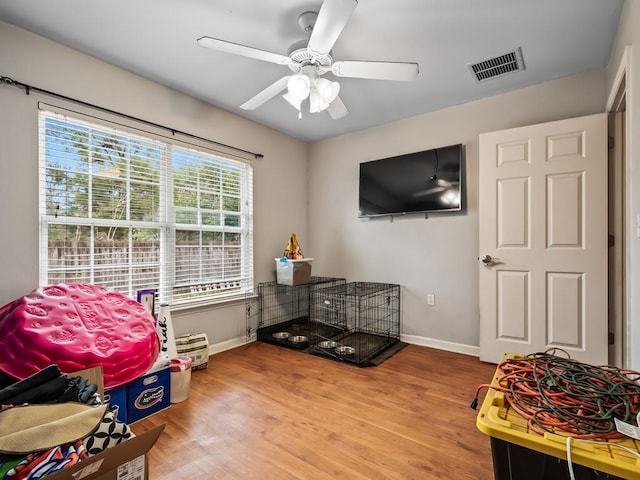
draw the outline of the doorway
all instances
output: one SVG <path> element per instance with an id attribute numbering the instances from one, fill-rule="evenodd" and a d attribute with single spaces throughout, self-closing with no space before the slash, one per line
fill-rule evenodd
<path id="1" fill-rule="evenodd" d="M 608 263 L 608 286 L 609 364 L 627 368 L 626 333 L 626 303 L 627 299 L 626 284 L 626 227 L 626 174 L 627 162 L 626 158 L 627 102 L 626 88 L 627 80 L 625 55 L 617 76 L 607 105 L 608 117 L 609 150 L 608 161 L 608 228 L 609 240 Z"/>

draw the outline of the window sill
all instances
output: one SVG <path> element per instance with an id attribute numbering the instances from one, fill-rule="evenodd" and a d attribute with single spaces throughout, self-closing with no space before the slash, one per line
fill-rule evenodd
<path id="1" fill-rule="evenodd" d="M 170 304 L 170 309 L 172 313 L 188 313 L 189 311 L 200 310 L 210 310 L 222 308 L 228 308 L 247 303 L 249 301 L 257 299 L 257 293 L 249 293 L 230 297 L 214 302 L 208 301 Z"/>

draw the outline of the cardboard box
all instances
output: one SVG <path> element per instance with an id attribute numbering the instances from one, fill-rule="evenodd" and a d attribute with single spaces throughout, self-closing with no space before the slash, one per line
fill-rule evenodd
<path id="1" fill-rule="evenodd" d="M 148 460 L 146 454 L 153 446 L 164 429 L 164 424 L 136 436 L 70 467 L 51 475 L 46 476 L 47 480 L 149 480 Z M 99 394 L 104 395 L 102 368 L 96 367 L 67 374 L 71 377 L 80 376 L 97 385 Z"/>
<path id="2" fill-rule="evenodd" d="M 126 394 L 127 398 L 127 420 L 129 424 L 133 423 L 165 409 L 170 407 L 170 366 L 158 370 L 144 375 L 136 380 L 129 382 L 126 386 L 127 390 Z"/>
<path id="3" fill-rule="evenodd" d="M 314 258 L 308 258 L 296 260 L 288 260 L 284 261 L 280 258 L 276 258 L 276 275 L 278 284 L 293 286 L 307 284 L 311 282 L 311 264 Z"/>
<path id="4" fill-rule="evenodd" d="M 126 385 L 121 385 L 123 386 L 105 390 L 103 398 L 103 401 L 113 407 L 114 405 L 116 408 L 115 415 L 117 419 L 124 423 L 128 423 L 127 416 L 127 390 Z"/>
<path id="5" fill-rule="evenodd" d="M 87 459 L 74 466 L 68 467 L 57 473 L 47 476 L 47 480 L 149 480 L 148 461 L 146 454 L 153 446 L 164 429 L 164 425 L 161 425 L 132 438 Z"/>

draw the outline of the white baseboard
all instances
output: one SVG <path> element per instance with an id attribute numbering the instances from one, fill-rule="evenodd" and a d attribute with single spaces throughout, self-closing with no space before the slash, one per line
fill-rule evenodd
<path id="1" fill-rule="evenodd" d="M 255 338 L 251 338 L 247 341 L 247 337 L 238 337 L 218 343 L 209 345 L 209 356 L 244 345 L 250 342 L 255 341 Z"/>
<path id="2" fill-rule="evenodd" d="M 401 341 L 411 344 L 433 348 L 479 357 L 479 347 L 450 342 L 424 337 L 412 335 L 403 335 L 401 337 Z M 213 355 L 228 350 L 256 341 L 255 335 L 248 339 L 245 337 L 239 337 L 215 344 L 209 345 L 209 355 Z"/>
<path id="3" fill-rule="evenodd" d="M 434 348 L 468 355 L 472 356 L 479 357 L 479 347 L 434 339 L 426 337 L 411 335 L 407 335 L 401 334 L 401 341 L 412 344 Z"/>

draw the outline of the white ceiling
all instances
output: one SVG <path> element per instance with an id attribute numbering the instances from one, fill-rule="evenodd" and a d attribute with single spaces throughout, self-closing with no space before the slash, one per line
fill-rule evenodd
<path id="1" fill-rule="evenodd" d="M 546 81 L 606 67 L 624 0 L 361 0 L 332 50 L 334 60 L 402 61 L 418 63 L 420 72 L 416 81 L 410 83 L 362 79 L 340 78 L 340 96 L 350 113 L 344 119 L 332 120 L 327 112 L 305 115 L 299 121 L 296 111 L 278 95 L 253 112 L 240 109 L 241 104 L 290 71 L 287 67 L 199 47 L 195 40 L 205 35 L 285 55 L 290 45 L 306 37 L 296 22 L 298 15 L 306 10 L 318 11 L 322 0 L 0 0 L 0 19 L 168 86 L 209 103 L 305 141 L 311 142 L 494 95 Z M 518 47 L 522 48 L 526 71 L 509 74 L 480 84 L 473 79 L 467 65 L 512 51 Z M 37 87 L 48 88 L 45 79 Z M 12 77 L 12 72 L 0 72 L 4 76 Z"/>

